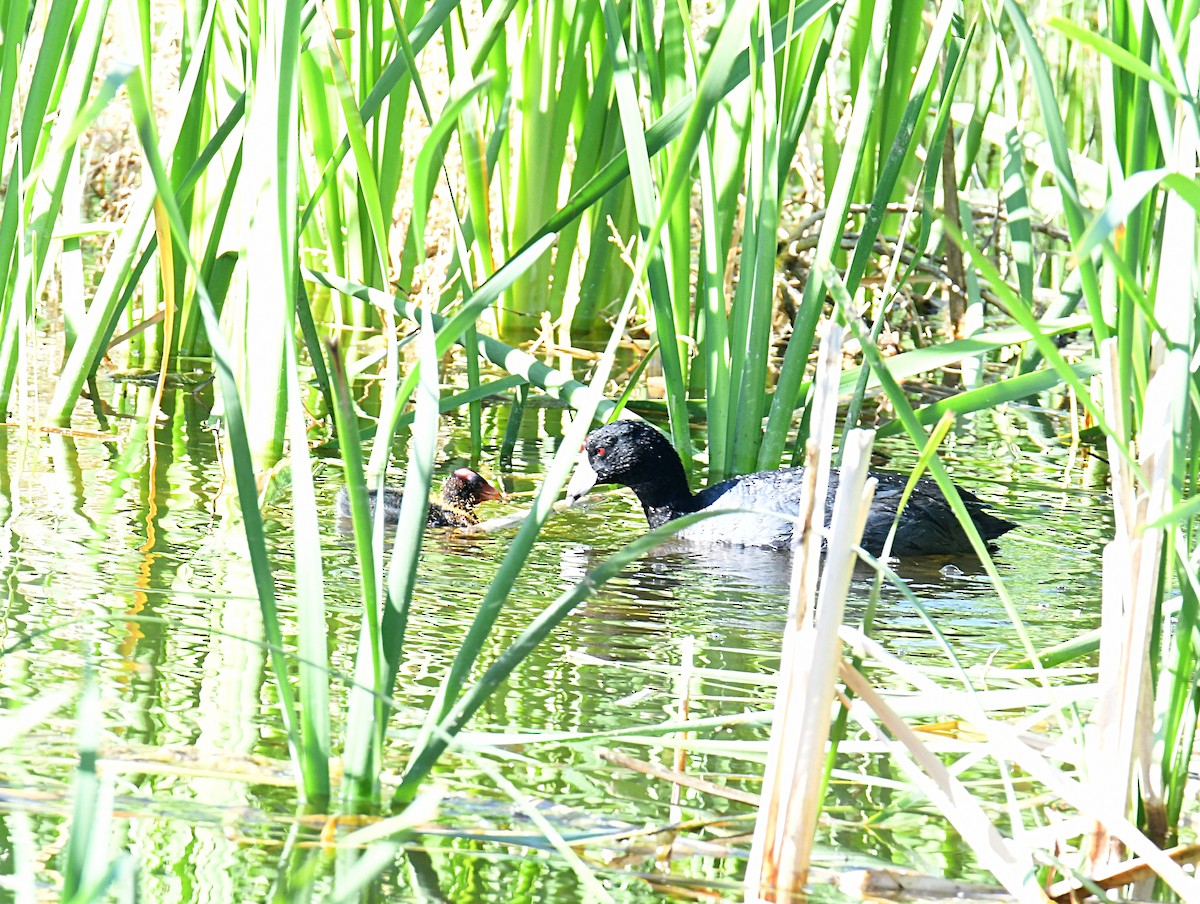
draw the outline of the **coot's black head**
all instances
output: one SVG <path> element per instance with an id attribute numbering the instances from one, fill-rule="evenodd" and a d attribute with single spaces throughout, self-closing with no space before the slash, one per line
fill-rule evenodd
<path id="1" fill-rule="evenodd" d="M 582 460 L 567 490 L 568 500 L 573 502 L 596 484 L 616 484 L 632 487 L 645 505 L 659 505 L 665 502 L 681 502 L 691 496 L 680 458 L 669 441 L 660 431 L 642 421 L 620 420 L 593 431 L 585 440 L 586 466 Z"/>
<path id="2" fill-rule="evenodd" d="M 587 436 L 584 443 L 590 465 L 597 475 L 596 484 L 634 485 L 661 472 L 664 463 L 679 457 L 665 436 L 645 422 L 622 420 L 597 429 Z"/>
<path id="3" fill-rule="evenodd" d="M 502 499 L 502 494 L 480 475 L 471 469 L 463 467 L 458 469 L 448 476 L 443 486 L 442 500 L 448 505 L 463 510 L 470 510 L 476 507 L 481 501 Z"/>

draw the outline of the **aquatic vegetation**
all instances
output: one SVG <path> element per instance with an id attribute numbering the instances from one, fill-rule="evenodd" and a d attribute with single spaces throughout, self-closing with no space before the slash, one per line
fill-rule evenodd
<path id="1" fill-rule="evenodd" d="M 894 439 L 914 483 L 926 471 L 957 515 L 1013 636 L 1005 684 L 1021 685 L 1024 714 L 1009 719 L 894 567 L 864 554 L 875 580 L 860 627 L 824 628 L 820 677 L 788 679 L 796 689 L 821 680 L 821 719 L 846 703 L 820 731 L 809 708 L 807 786 L 829 796 L 853 719 L 878 756 L 910 768 L 904 791 L 940 809 L 983 869 L 1024 900 L 1108 875 L 1132 852 L 1181 897 L 1197 897 L 1195 878 L 1162 852 L 1178 841 L 1197 720 L 1196 392 L 1200 119 L 1184 9 L 1113 2 L 1039 24 L 1014 0 L 980 4 L 729 3 L 717 10 L 611 3 L 332 3 L 205 0 L 180 6 L 50 1 L 0 6 L 0 157 L 8 173 L 0 220 L 0 403 L 21 430 L 93 431 L 149 467 L 147 532 L 158 529 L 158 456 L 217 430 L 225 487 L 210 516 L 244 568 L 259 623 L 226 630 L 258 659 L 233 674 L 271 677 L 250 694 L 272 706 L 296 808 L 361 817 L 386 813 L 393 835 L 411 830 L 440 765 L 471 750 L 471 720 L 506 695 L 524 660 L 606 581 L 692 520 L 679 519 L 582 568 L 538 615 L 513 606 L 544 548 L 546 528 L 586 433 L 625 409 L 663 422 L 687 474 L 706 465 L 708 483 L 819 457 L 823 467 L 866 458 L 865 428 Z M 942 459 L 962 422 L 1029 401 L 1070 411 L 1071 436 L 1047 440 L 1110 470 L 1115 536 L 1104 555 L 1099 634 L 1047 645 L 977 531 Z M 431 696 L 416 714 L 399 693 L 406 671 L 426 668 L 416 599 L 431 478 L 446 458 L 473 467 L 498 446 L 507 460 L 542 399 L 567 405 L 563 421 L 537 425 L 547 443 L 529 511 L 471 597 L 448 603 L 465 614 L 457 650 L 422 678 Z M 79 713 L 81 763 L 61 888 L 74 901 L 132 881 L 100 831 L 77 830 L 113 800 L 97 770 L 96 678 L 90 675 Z M 320 469 L 336 453 L 354 528 L 357 641 L 334 643 Z M 912 604 L 953 677 L 908 669 L 874 631 L 884 588 Z M 965 719 L 986 741 L 947 767 L 952 751 L 923 748 L 883 683 L 918 691 L 929 704 L 919 718 Z M 831 573 L 798 572 L 790 630 L 801 631 L 819 582 L 850 584 L 849 540 Z M 338 876 L 345 890 L 363 887 L 398 854 L 394 841 L 358 835 L 367 851 Z M 590 895 L 605 893 L 589 865 L 542 812 L 527 814 Z M 368 514 L 393 460 L 405 461 L 404 494 L 394 535 Z M 847 368 L 826 363 L 824 402 L 816 393 L 811 353 L 820 331 L 845 330 Z M 196 369 L 215 383 L 209 422 L 173 417 L 194 390 L 175 379 Z M 975 800 L 958 774 L 986 758 L 1009 807 Z M 1038 719 L 1074 751 L 1053 762 L 1027 741 Z M 494 787 L 522 791 L 495 763 L 518 754 L 498 740 L 480 768 Z M 87 625 L 153 623 L 139 611 L 78 614 Z M 291 559 L 273 558 L 275 500 L 282 499 Z M 443 418 L 462 412 L 465 440 L 445 455 Z M 152 375 L 149 386 L 107 380 L 113 366 Z M 685 712 L 665 733 L 701 745 Z M 48 378 L 40 350 L 48 335 L 63 349 Z M 804 882 L 805 866 L 794 862 L 765 884 Z M 812 843 L 815 809 L 792 827 Z M 5 653 L 20 658 L 34 639 L 20 636 Z M 834 437 L 838 393 L 850 400 Z M 769 860 L 760 835 L 753 873 Z"/>

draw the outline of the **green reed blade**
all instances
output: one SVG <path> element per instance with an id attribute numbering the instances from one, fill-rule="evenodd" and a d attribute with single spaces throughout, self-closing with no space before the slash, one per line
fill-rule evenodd
<path id="1" fill-rule="evenodd" d="M 565 73 L 559 78 L 561 55 L 566 46 L 560 35 L 571 19 L 562 0 L 545 0 L 541 3 L 518 5 L 517 14 L 522 21 L 522 40 L 511 48 L 513 126 L 517 127 L 507 165 L 502 158 L 500 183 L 509 226 L 507 238 L 511 249 L 522 244 L 557 207 L 558 192 L 566 159 L 567 146 L 565 129 L 574 93 L 582 83 L 574 73 Z M 559 313 L 549 310 L 551 263 L 548 258 L 540 258 L 516 280 L 497 316 L 500 337 L 530 335 L 537 327 L 537 320 L 544 311 L 555 317 Z"/>
<path id="2" fill-rule="evenodd" d="M 510 407 L 503 437 L 497 459 L 499 468 L 503 470 L 511 470 L 513 453 L 520 436 L 522 423 L 527 405 L 529 393 L 529 382 L 522 380 Z"/>
<path id="3" fill-rule="evenodd" d="M 478 331 L 475 324 L 470 324 L 463 333 L 464 347 L 469 352 L 466 356 L 466 364 L 468 388 L 468 416 L 471 450 L 471 462 L 473 466 L 478 466 L 482 456 L 483 435 L 482 430 L 482 407 L 478 398 L 481 383 L 480 358 L 478 351 Z M 456 226 L 455 235 L 457 251 L 460 260 L 469 260 L 465 237 L 461 229 Z M 465 274 L 460 281 L 463 300 L 469 303 L 471 292 L 470 284 Z"/>
<path id="4" fill-rule="evenodd" d="M 1112 191 L 1103 209 L 1075 244 L 1075 254 L 1081 258 L 1090 257 L 1101 244 L 1112 240 L 1113 234 L 1150 193 L 1160 188 L 1171 191 L 1200 214 L 1200 186 L 1193 177 L 1167 168 L 1163 168 L 1134 173 L 1119 187 Z"/>
<path id="5" fill-rule="evenodd" d="M 12 112 L 17 82 L 20 71 L 20 52 L 28 46 L 27 35 L 33 23 L 28 6 L 10 0 L 4 6 L 3 33 L 5 39 L 0 46 L 0 122 L 8 123 L 12 122 Z M 8 153 L 9 129 L 5 128 L 0 134 L 0 161 L 10 159 Z"/>
<path id="6" fill-rule="evenodd" d="M 359 108 L 360 121 L 365 124 L 371 122 L 402 79 L 409 76 L 408 62 L 403 55 L 397 55 L 385 68 Z M 436 0 L 426 10 L 418 24 L 410 31 L 409 35 L 414 54 L 420 53 L 428 42 L 443 26 L 450 15 L 458 6 L 459 0 Z M 305 230 L 325 192 L 338 178 L 342 161 L 351 149 L 350 137 L 345 137 L 325 165 L 300 218 L 300 230 Z"/>
<path id="7" fill-rule="evenodd" d="M 320 529 L 307 432 L 306 416 L 300 386 L 295 336 L 291 331 L 285 331 L 285 373 L 287 397 L 287 425 L 292 476 L 291 484 L 293 504 L 292 521 L 297 612 L 297 651 L 299 659 L 298 719 L 305 767 L 303 774 L 305 800 L 316 807 L 326 806 L 331 798 L 329 762 L 332 750 L 331 741 L 327 631 Z"/>
<path id="8" fill-rule="evenodd" d="M 1010 288 L 994 265 L 952 225 L 946 223 L 947 234 L 962 247 L 964 253 L 968 255 L 970 264 L 978 269 L 984 279 L 1004 302 L 1007 309 L 1018 323 L 1030 334 L 1032 340 L 1047 362 L 1074 391 L 1079 401 L 1098 425 L 1106 434 L 1110 432 L 1109 422 L 1086 385 L 1064 359 L 1051 339 L 1041 328 L 1034 314 L 1017 293 Z M 1129 453 L 1126 448 L 1122 453 L 1128 457 Z"/>
<path id="9" fill-rule="evenodd" d="M 1187 793 L 1200 709 L 1200 685 L 1193 679 L 1200 656 L 1196 644 L 1196 630 L 1200 620 L 1200 581 L 1195 564 L 1187 558 L 1187 549 L 1175 543 L 1176 575 L 1181 594 L 1174 634 L 1175 643 L 1167 651 L 1156 696 L 1160 702 L 1161 727 L 1157 732 L 1164 749 L 1162 771 L 1167 801 L 1167 826 L 1173 829 L 1178 826 L 1184 809 L 1191 801 Z M 1194 441 L 1189 448 L 1195 448 Z"/>
<path id="10" fill-rule="evenodd" d="M 898 147 L 907 148 L 906 160 L 911 160 L 915 150 L 915 143 L 898 141 L 901 131 L 915 128 L 915 124 L 905 124 L 913 95 L 919 95 L 920 68 L 927 65 L 931 76 L 935 63 L 927 62 L 932 47 L 940 54 L 945 38 L 944 30 L 949 31 L 952 19 L 961 19 L 961 8 L 954 4 L 953 16 L 946 16 L 946 5 L 938 6 L 935 20 L 927 38 L 925 17 L 916 15 L 907 4 L 894 4 L 888 31 L 887 65 L 881 81 L 879 94 L 880 112 L 876 119 L 875 156 L 867 159 L 873 170 L 881 174 Z M 870 197 L 870 177 L 859 185 L 866 190 L 862 197 Z"/>
<path id="11" fill-rule="evenodd" d="M 486 76 L 464 92 L 452 98 L 433 125 L 414 163 L 412 181 L 411 213 L 397 283 L 403 289 L 411 285 L 412 275 L 417 264 L 425 255 L 425 234 L 427 215 L 440 171 L 443 165 L 445 150 L 463 112 L 487 86 L 491 76 Z M 463 329 L 477 318 L 476 314 L 463 319 Z"/>
<path id="12" fill-rule="evenodd" d="M 601 397 L 599 388 L 606 385 L 614 363 L 616 351 L 637 296 L 632 288 L 626 297 L 605 350 L 596 368 L 584 402 L 567 430 L 546 471 L 546 475 L 529 513 L 513 540 L 477 612 L 458 652 L 439 686 L 436 699 L 415 743 L 412 757 L 393 799 L 394 803 L 402 806 L 412 801 L 418 789 L 449 740 L 445 724 L 462 693 L 466 680 L 478 659 L 513 586 L 577 459 L 577 453 L 596 415 Z M 644 245 L 639 256 L 634 282 L 645 272 L 649 251 Z"/>
<path id="13" fill-rule="evenodd" d="M 735 472 L 752 471 L 763 434 L 764 390 L 767 383 L 772 313 L 775 297 L 775 265 L 779 219 L 778 138 L 775 55 L 768 24 L 757 18 L 751 26 L 763 42 L 761 61 L 753 68 L 750 84 L 750 120 L 747 137 L 746 208 L 743 223 L 741 270 L 733 301 L 736 317 L 730 333 L 731 354 L 730 377 L 725 404 L 733 416 L 730 456 Z"/>
<path id="14" fill-rule="evenodd" d="M 683 368 L 675 325 L 674 306 L 672 302 L 669 258 L 672 250 L 667 243 L 659 243 L 659 230 L 654 227 L 667 219 L 670 200 L 665 192 L 660 206 L 645 139 L 645 131 L 631 69 L 629 52 L 621 32 L 621 24 L 614 0 L 604 0 L 602 7 L 607 43 L 630 174 L 630 178 L 640 229 L 641 241 L 649 243 L 651 250 L 648 274 L 655 329 L 667 392 L 671 429 L 675 447 L 683 458 L 685 469 L 689 467 L 691 456 L 690 432 L 683 402 L 685 396 Z"/>
<path id="15" fill-rule="evenodd" d="M 485 121 L 480 97 L 472 95 L 470 101 L 462 107 L 457 132 L 462 149 L 462 167 L 467 190 L 469 223 L 476 239 L 475 248 L 478 255 L 478 275 L 485 278 L 491 275 L 496 267 L 493 251 L 491 222 L 493 214 L 490 195 L 492 167 L 487 151 L 488 143 L 484 135 Z M 472 271 L 470 255 L 465 256 L 459 251 L 460 263 L 468 273 Z M 461 78 L 450 71 L 452 90 L 456 90 Z"/>
<path id="16" fill-rule="evenodd" d="M 301 104 L 304 116 L 304 134 L 310 143 L 315 165 L 322 170 L 330 165 L 338 146 L 335 123 L 337 104 L 330 102 L 325 81 L 326 68 L 319 63 L 317 53 L 309 52 L 301 56 Z M 326 233 L 331 236 L 342 236 L 346 228 L 342 194 L 337 191 L 321 192 L 320 202 Z M 335 272 L 348 273 L 347 243 L 342 241 L 330 241 L 326 250 L 330 257 L 329 265 Z M 320 233 L 310 223 L 305 229 L 316 238 Z M 312 206 L 314 202 L 310 196 L 308 204 Z"/>
<path id="17" fill-rule="evenodd" d="M 941 106 L 948 109 L 974 33 L 970 31 L 960 44 L 956 41 L 948 45 L 954 8 L 945 6 L 934 23 L 926 49 L 917 68 L 904 111 L 897 124 L 892 146 L 885 162 L 845 276 L 846 289 L 852 294 L 856 292 L 870 259 L 890 201 L 905 162 L 915 151 L 917 126 L 926 115 L 933 85 L 933 76 L 939 57 L 945 52 L 949 69 L 943 76 L 944 95 Z M 846 416 L 846 424 L 858 424 L 869 368 L 862 368 Z M 888 299 L 878 307 L 871 333 L 872 342 L 876 341 L 887 319 Z M 938 170 L 931 158 L 929 165 L 921 169 L 914 194 L 920 189 L 923 182 Z M 897 284 L 903 284 L 917 262 L 916 256 Z M 935 126 L 933 130 L 935 138 L 945 134 Z"/>
<path id="18" fill-rule="evenodd" d="M 1168 70 L 1183 102 L 1179 111 L 1185 118 L 1193 133 L 1192 140 L 1200 139 L 1200 110 L 1195 99 L 1196 72 L 1194 59 L 1189 59 L 1189 64 L 1185 66 L 1178 36 L 1184 27 L 1181 15 L 1182 8 L 1173 7 L 1174 18 L 1160 0 L 1147 0 L 1145 8 L 1153 24 L 1159 45 L 1159 53 L 1166 62 Z"/>
<path id="19" fill-rule="evenodd" d="M 841 160 L 828 198 L 825 222 L 814 257 L 814 274 L 830 263 L 843 233 L 862 158 L 865 153 L 868 130 L 877 105 L 875 101 L 883 58 L 890 4 L 887 0 L 876 3 L 872 14 L 869 53 L 861 74 Z M 740 470 L 775 468 L 779 464 L 788 436 L 817 322 L 823 306 L 824 288 L 819 279 L 810 274 L 780 371 L 765 430 L 756 461 L 744 463 Z"/>
<path id="20" fill-rule="evenodd" d="M 1051 16 L 1045 21 L 1046 26 L 1053 29 L 1110 59 L 1112 63 L 1141 79 L 1154 82 L 1164 89 L 1171 98 L 1179 98 L 1179 90 L 1174 82 L 1154 69 L 1144 61 L 1126 49 L 1103 35 L 1074 22 L 1058 16 Z"/>
<path id="21" fill-rule="evenodd" d="M 379 628 L 382 579 L 382 556 L 377 555 L 376 540 L 371 525 L 361 443 L 349 385 L 339 350 L 332 346 L 329 351 L 331 386 L 334 401 L 333 414 L 340 452 L 344 467 L 343 478 L 349 502 L 352 528 L 359 567 L 360 598 L 363 612 L 350 699 L 350 714 L 345 732 L 344 770 L 347 777 L 342 793 L 369 799 L 372 795 L 375 776 L 371 766 L 378 763 L 374 689 L 382 683 L 381 677 L 384 671 Z"/>
<path id="22" fill-rule="evenodd" d="M 686 96 L 646 130 L 646 153 L 652 157 L 669 142 L 683 134 L 682 145 L 689 150 L 675 164 L 662 192 L 662 203 L 666 205 L 682 191 L 690 176 L 690 166 L 709 117 L 718 102 L 747 77 L 750 64 L 747 50 L 736 47 L 722 48 L 722 37 L 718 37 L 718 48 L 714 48 L 695 97 Z M 469 307 L 464 307 L 458 316 L 473 322 L 480 311 L 492 305 L 534 261 L 554 244 L 554 236 L 628 176 L 628 157 L 623 151 L 609 161 L 553 215 L 476 291 Z M 791 35 L 797 34 L 831 5 L 834 0 L 809 0 L 797 8 L 795 17 L 775 23 L 772 34 L 772 46 L 779 46 Z M 730 42 L 735 29 L 729 29 Z"/>
<path id="23" fill-rule="evenodd" d="M 1058 106 L 1058 100 L 1044 57 L 1022 9 L 1014 0 L 1004 0 L 1004 9 L 1018 36 L 1029 74 L 1032 78 L 1041 111 L 1047 140 L 1050 146 L 1056 179 L 1063 203 L 1063 211 L 1073 243 L 1077 243 L 1084 230 L 1082 206 L 1071 160 L 1071 151 Z M 1084 295 L 1092 318 L 1092 327 L 1097 344 L 1111 334 L 1111 326 L 1106 321 L 1101 307 L 1099 286 L 1095 267 L 1089 259 L 1085 258 L 1078 262 Z"/>
<path id="24" fill-rule="evenodd" d="M 365 210 L 370 228 L 368 246 L 374 253 L 369 262 L 381 275 L 388 272 L 387 247 L 390 222 L 385 223 L 379 187 L 376 178 L 375 165 L 370 151 L 365 121 L 358 108 L 353 86 L 344 61 L 338 52 L 336 43 L 331 40 L 328 45 L 329 53 L 329 71 L 332 75 L 346 128 L 346 135 L 355 165 L 354 172 L 358 180 L 358 197 Z"/>
<path id="25" fill-rule="evenodd" d="M 22 169 L 26 174 L 32 170 L 42 141 L 42 132 L 49 130 L 48 110 L 57 107 L 57 100 L 62 91 L 65 69 L 69 62 L 68 42 L 73 43 L 71 31 L 82 23 L 87 13 L 89 3 L 76 4 L 65 0 L 53 0 L 45 18 L 45 27 L 41 30 L 40 44 L 22 106 L 20 132 L 22 139 L 19 153 Z M 31 19 L 32 10 L 26 10 Z M 97 48 L 88 48 L 89 53 Z"/>
<path id="26" fill-rule="evenodd" d="M 406 636 L 409 611 L 425 529 L 438 436 L 438 368 L 433 324 L 426 310 L 417 340 L 420 356 L 420 371 L 415 417 L 401 504 L 388 566 L 387 591 L 380 620 L 376 600 L 370 604 L 376 613 L 364 612 L 364 628 L 360 637 L 359 658 L 347 732 L 345 802 L 360 805 L 377 800 L 384 738 L 388 716 L 387 704 L 401 659 Z M 377 506 L 376 525 L 382 522 L 382 504 Z M 371 684 L 359 683 L 372 674 Z"/>
<path id="27" fill-rule="evenodd" d="M 631 372 L 610 416 L 605 419 L 605 423 L 610 423 L 618 419 L 630 400 L 637 387 L 639 378 L 651 361 L 658 347 L 656 342 L 643 355 Z"/>
<path id="28" fill-rule="evenodd" d="M 784 70 L 780 92 L 781 153 L 778 161 L 780 185 L 786 185 L 796 149 L 809 122 L 813 104 L 819 93 L 833 44 L 833 38 L 845 5 L 839 3 L 823 12 L 796 38 L 790 39 L 786 46 Z M 787 16 L 797 16 L 800 11 L 793 2 L 788 5 Z"/>
<path id="29" fill-rule="evenodd" d="M 1097 628 L 1083 633 L 1059 644 L 1040 650 L 1037 654 L 1037 659 L 1044 668 L 1054 668 L 1069 662 L 1084 659 L 1091 660 L 1099 649 L 1101 630 Z M 1024 658 L 1008 665 L 1011 670 L 1031 668 L 1031 659 Z"/>
<path id="30" fill-rule="evenodd" d="M 579 410 L 586 406 L 595 408 L 598 417 L 604 419 L 611 414 L 613 403 L 593 391 L 589 386 L 568 377 L 529 354 L 483 334 L 478 335 L 478 349 L 488 360 L 512 374 L 519 375 L 533 385 Z M 352 283 L 329 274 L 305 270 L 306 276 L 337 291 L 364 299 L 381 308 L 392 310 L 410 319 L 417 319 L 418 307 L 402 298 Z M 464 308 L 452 318 L 432 317 L 437 334 L 438 354 L 442 354 L 464 334 L 466 324 L 462 322 Z"/>
<path id="31" fill-rule="evenodd" d="M 934 424 L 947 413 L 962 415 L 977 411 L 994 409 L 1005 403 L 1029 398 L 1037 394 L 1059 386 L 1064 382 L 1062 375 L 1055 369 L 1043 369 L 1034 372 L 1003 380 L 961 393 L 935 403 L 914 410 L 917 421 L 923 425 Z M 1076 379 L 1082 382 L 1099 372 L 1099 365 L 1094 359 L 1069 366 Z M 906 428 L 902 420 L 896 419 L 883 424 L 877 429 L 878 436 L 883 437 L 903 433 Z"/>
<path id="32" fill-rule="evenodd" d="M 1007 118 L 1013 124 L 1005 133 L 1003 170 L 1004 186 L 1004 204 L 1008 214 L 1008 227 L 1011 238 L 1013 258 L 1017 272 L 1019 292 L 1028 305 L 1033 305 L 1034 253 L 1031 220 L 1032 213 L 1025 181 L 1025 157 L 1021 137 L 1016 126 L 1020 99 L 1006 49 L 1002 42 L 997 42 L 996 50 L 1001 69 Z M 1031 369 L 1034 362 L 1024 359 L 1021 370 Z"/>
<path id="33" fill-rule="evenodd" d="M 0 313 L 0 407 L 7 410 L 20 353 L 19 342 L 35 312 L 35 296 L 41 283 L 54 225 L 59 216 L 68 175 L 76 165 L 74 150 L 78 136 L 110 101 L 123 80 L 123 68 L 104 81 L 94 103 L 87 103 L 102 37 L 108 2 L 85 3 L 74 6 L 60 1 L 49 8 L 26 91 L 26 100 L 18 129 L 19 145 L 12 159 L 12 170 L 5 198 L 5 219 L 0 236 L 0 285 L 6 286 Z M 30 25 L 35 15 L 29 11 Z"/>
<path id="34" fill-rule="evenodd" d="M 599 34 L 601 19 L 598 0 L 580 0 L 571 18 L 561 75 L 575 104 L 560 104 L 555 134 L 566 144 L 566 129 L 571 128 L 574 159 L 569 169 L 568 196 L 575 194 L 615 150 L 619 131 L 613 127 L 612 82 L 611 66 L 588 63 L 595 53 L 603 60 L 604 48 L 591 40 L 593 33 Z M 622 190 L 607 197 L 591 214 L 575 220 L 562 228 L 558 247 L 576 249 L 574 254 L 558 254 L 555 259 L 548 308 L 556 316 L 569 317 L 573 335 L 596 334 L 600 325 L 596 309 L 624 291 L 629 276 L 618 268 L 607 266 L 615 251 L 609 238 L 609 224 L 601 209 L 621 206 L 630 200 L 628 190 Z M 584 275 L 575 291 L 572 270 L 579 267 L 581 258 L 584 262 Z M 616 284 L 619 278 L 626 280 L 617 292 L 606 288 Z M 589 278 L 588 272 L 603 274 L 605 279 Z M 586 221 L 589 227 L 582 241 L 579 236 Z M 619 216 L 614 218 L 619 232 L 623 225 Z"/>
<path id="35" fill-rule="evenodd" d="M 718 183 L 718 165 L 714 158 L 713 139 L 706 133 L 701 142 L 698 158 L 701 199 L 700 211 L 701 225 L 698 283 L 696 305 L 698 312 L 697 342 L 704 357 L 693 362 L 693 372 L 704 370 L 704 396 L 708 403 L 706 420 L 709 476 L 710 480 L 722 480 L 730 475 L 729 453 L 732 443 L 730 410 L 731 354 L 724 279 L 727 248 L 723 238 L 725 233 L 719 226 L 721 187 Z M 729 172 L 741 170 L 742 156 L 739 152 L 737 162 L 719 167 Z"/>
<path id="36" fill-rule="evenodd" d="M 385 684 L 377 689 L 382 694 L 390 693 L 403 652 L 408 610 L 416 580 L 421 539 L 424 532 L 428 502 L 438 443 L 439 417 L 439 373 L 433 323 L 429 311 L 422 308 L 421 328 L 417 340 L 420 374 L 404 488 L 404 495 L 389 563 L 387 603 L 383 620 L 383 645 L 386 667 Z"/>
<path id="37" fill-rule="evenodd" d="M 384 121 L 378 124 L 380 133 L 375 140 L 377 179 L 381 202 L 386 215 L 392 215 L 398 201 L 399 189 L 405 168 L 404 133 L 409 123 L 410 86 L 415 84 L 428 122 L 433 120 L 420 78 L 412 78 L 413 73 L 420 73 L 416 58 L 419 52 L 412 44 L 411 31 L 416 28 L 424 11 L 424 3 L 409 2 L 402 14 L 396 2 L 391 2 L 392 23 L 400 45 L 401 54 L 409 67 L 403 78 L 390 92 Z M 378 277 L 382 280 L 389 278 L 386 270 Z"/>

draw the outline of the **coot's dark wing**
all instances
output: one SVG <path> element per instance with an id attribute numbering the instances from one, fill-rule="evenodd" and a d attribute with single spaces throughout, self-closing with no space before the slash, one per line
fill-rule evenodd
<path id="1" fill-rule="evenodd" d="M 923 478 L 918 481 L 901 517 L 891 551 L 894 556 L 915 556 L 970 552 L 972 547 L 956 516 L 933 479 Z M 865 526 L 862 546 L 874 554 L 880 554 L 908 479 L 906 475 L 883 472 L 872 472 L 878 483 L 874 501 Z M 985 510 L 983 501 L 970 492 L 959 488 L 959 492 L 971 518 L 985 542 L 996 538 L 1016 526 L 1012 523 L 992 515 Z"/>

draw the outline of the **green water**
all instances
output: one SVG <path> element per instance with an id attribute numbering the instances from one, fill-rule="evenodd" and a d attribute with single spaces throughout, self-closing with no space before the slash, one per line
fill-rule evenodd
<path id="1" fill-rule="evenodd" d="M 149 390 L 129 386 L 119 402 L 134 419 L 114 419 L 112 436 L 0 432 L 0 562 L 5 588 L 0 687 L 8 714 L 45 700 L 58 706 L 37 724 L 12 728 L 1 750 L 0 880 L 32 861 L 39 886 L 57 887 L 75 774 L 74 712 L 89 668 L 97 678 L 103 709 L 102 772 L 114 781 L 113 855 L 126 859 L 147 902 L 325 900 L 354 858 L 319 844 L 320 825 L 297 824 L 294 788 L 275 783 L 246 757 L 287 760 L 271 683 L 266 677 L 258 604 L 236 529 L 229 528 L 217 502 L 224 479 L 202 399 L 169 393 L 166 420 L 150 450 L 143 430 Z M 671 674 L 687 637 L 694 639 L 697 665 L 770 675 L 776 670 L 788 575 L 786 555 L 749 550 L 699 550 L 676 546 L 641 561 L 568 618 L 475 719 L 478 731 L 587 732 L 656 724 L 674 716 L 677 698 Z M 1032 407 L 989 416 L 950 440 L 945 458 L 956 478 L 1021 526 L 1001 541 L 998 565 L 1038 644 L 1046 647 L 1098 624 L 1099 551 L 1109 528 L 1106 499 L 1074 470 L 1064 483 L 1065 452 L 1048 438 L 1067 429 L 1054 415 Z M 492 784 L 473 752 L 449 756 L 435 775 L 447 794 L 439 820 L 447 833 L 420 835 L 401 851 L 365 894 L 368 900 L 576 901 L 583 895 L 566 862 L 545 847 L 500 843 L 501 834 L 535 844 L 539 833 Z M 510 533 L 476 537 L 437 533 L 427 537 L 397 698 L 406 708 L 394 722 L 388 762 L 395 770 L 504 553 Z M 530 744 L 492 762 L 564 832 L 668 825 L 670 787 L 602 762 L 596 749 L 613 748 L 670 766 L 671 752 L 652 746 L 599 742 L 583 746 Z M 911 806 L 865 832 L 861 819 L 904 800 L 839 782 L 819 838 L 824 865 L 882 860 L 936 874 L 981 879 L 967 851 L 943 821 Z M 497 651 L 586 570 L 645 529 L 633 497 L 624 490 L 551 520 L 501 618 L 492 644 Z M 908 562 L 901 571 L 968 663 L 1017 658 L 1018 645 L 1001 604 L 977 566 L 960 560 L 957 572 Z M 652 852 L 614 843 L 589 849 L 601 878 L 619 901 L 666 901 L 668 888 L 694 882 L 736 902 L 743 860 L 694 851 L 657 867 Z M 353 544 L 331 515 L 339 471 L 330 465 L 320 475 L 329 639 L 333 667 L 349 674 L 360 623 Z M 518 494 L 534 490 L 561 431 L 561 411 L 530 409 L 510 472 L 495 471 L 503 411 L 488 409 L 483 468 Z M 889 593 L 877 617 L 876 636 L 912 662 L 944 664 L 940 648 L 908 604 Z M 692 703 L 692 715 L 736 714 L 769 702 L 770 687 L 711 682 Z M 280 599 L 291 622 L 291 536 L 285 502 L 266 509 Z M 747 807 L 686 791 L 681 800 L 684 819 L 729 817 L 719 836 L 751 831 Z M 717 752 L 692 756 L 688 771 L 756 791 L 758 766 Z M 450 418 L 439 473 L 465 462 L 466 428 Z M 717 732 L 718 740 L 766 739 L 764 726 Z M 900 443 L 883 443 L 897 470 L 912 462 Z M 528 503 L 520 495 L 485 512 L 502 514 Z M 861 614 L 867 586 L 856 586 L 850 618 Z M 842 768 L 865 771 L 868 759 L 846 756 Z M 344 712 L 344 684 L 335 684 L 335 712 Z M 234 768 L 247 769 L 247 781 L 230 780 Z"/>

